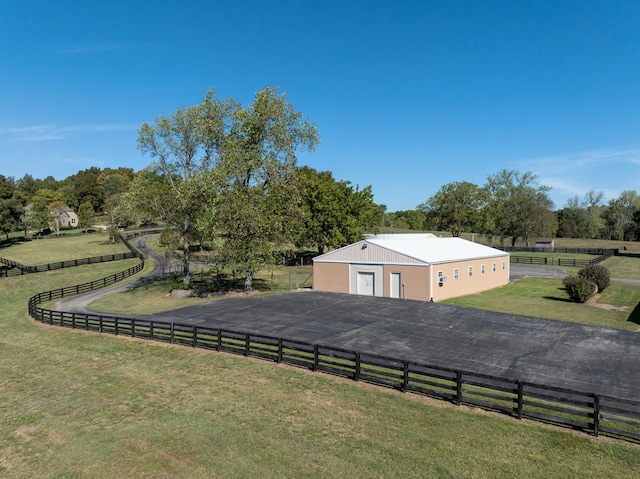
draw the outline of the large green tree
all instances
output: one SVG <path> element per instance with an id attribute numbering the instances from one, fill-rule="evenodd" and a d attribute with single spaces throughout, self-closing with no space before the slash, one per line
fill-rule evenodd
<path id="1" fill-rule="evenodd" d="M 424 203 L 418 206 L 418 209 L 426 213 L 438 229 L 444 229 L 450 231 L 453 237 L 459 237 L 462 232 L 483 228 L 483 216 L 485 212 L 488 198 L 485 190 L 472 183 L 464 181 L 451 183 L 442 186 L 439 191 Z"/>
<path id="2" fill-rule="evenodd" d="M 485 188 L 490 196 L 487 212 L 487 220 L 483 231 L 487 236 L 500 238 L 501 242 L 510 237 L 512 246 L 520 239 L 524 240 L 527 244 L 537 236 L 553 236 L 557 228 L 557 219 L 553 209 L 553 203 L 547 193 L 550 188 L 538 183 L 538 177 L 530 172 L 522 173 L 506 169 L 488 177 Z"/>
<path id="3" fill-rule="evenodd" d="M 138 133 L 138 149 L 156 159 L 149 169 L 162 177 L 162 183 L 147 176 L 133 182 L 128 197 L 146 205 L 146 210 L 153 209 L 178 227 L 182 238 L 183 260 L 183 281 L 189 283 L 190 242 L 197 235 L 222 236 L 226 260 L 246 272 L 245 289 L 251 289 L 253 274 L 257 266 L 270 259 L 273 242 L 281 242 L 289 236 L 297 205 L 298 187 L 295 171 L 297 151 L 314 149 L 318 141 L 315 126 L 294 110 L 285 95 L 272 88 L 265 88 L 256 93 L 255 101 L 246 107 L 232 99 L 221 100 L 211 89 L 201 104 L 194 107 L 180 108 L 169 117 L 158 117 L 153 125 L 144 122 Z M 154 189 L 149 195 L 139 187 L 146 182 L 152 182 Z"/>
<path id="4" fill-rule="evenodd" d="M 224 239 L 224 254 L 245 271 L 245 290 L 251 291 L 254 271 L 261 265 L 273 260 L 274 245 L 280 245 L 291 240 L 293 227 L 298 211 L 299 187 L 296 168 L 298 151 L 313 151 L 319 141 L 316 127 L 288 102 L 285 94 L 271 88 L 264 88 L 256 93 L 254 101 L 246 107 L 234 102 L 227 120 L 221 121 L 218 112 L 224 109 L 217 98 L 210 96 L 205 104 L 206 109 L 214 111 L 207 126 L 213 131 L 207 136 L 212 140 L 209 150 L 217 154 L 215 171 L 210 175 L 215 192 L 213 202 L 215 229 Z"/>
<path id="5" fill-rule="evenodd" d="M 321 255 L 326 248 L 338 248 L 361 239 L 364 232 L 377 230 L 382 212 L 379 206 L 374 203 L 371 185 L 361 189 L 356 186 L 355 190 L 348 181 L 334 179 L 332 173 L 328 171 L 321 172 L 309 167 L 305 166 L 298 169 L 301 188 L 301 226 L 295 236 L 296 246 L 311 245 L 315 246 Z"/>
<path id="6" fill-rule="evenodd" d="M 166 194 L 171 196 L 167 200 L 175 210 L 162 218 L 172 223 L 179 229 L 182 240 L 183 262 L 183 282 L 190 283 L 190 241 L 195 228 L 195 220 L 203 205 L 200 182 L 202 173 L 209 169 L 212 161 L 207 147 L 209 141 L 204 135 L 204 124 L 203 109 L 200 105 L 193 107 L 179 107 L 171 116 L 158 116 L 153 124 L 144 122 L 138 132 L 138 149 L 144 154 L 150 155 L 155 161 L 149 166 L 149 170 L 162 176 L 166 185 Z M 165 212 L 161 210 L 157 210 L 158 215 Z"/>

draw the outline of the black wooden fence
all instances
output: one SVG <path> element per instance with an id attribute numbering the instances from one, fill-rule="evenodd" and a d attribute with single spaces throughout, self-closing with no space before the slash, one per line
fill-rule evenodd
<path id="1" fill-rule="evenodd" d="M 121 236 L 121 239 L 129 251 L 125 253 L 107 255 L 85 258 L 34 266 L 24 265 L 20 263 L 0 257 L 0 264 L 4 264 L 7 268 L 0 268 L 0 277 L 4 277 L 36 273 L 90 264 L 92 264 L 130 259 L 138 257 L 142 259 L 141 254 L 130 244 L 129 240 L 133 238 L 145 235 L 158 234 L 162 230 L 143 230 L 145 231 L 133 232 Z"/>
<path id="2" fill-rule="evenodd" d="M 517 418 L 529 418 L 576 429 L 596 435 L 602 434 L 640 442 L 640 402 L 591 393 L 577 391 L 438 366 L 421 364 L 411 361 L 266 335 L 186 324 L 120 317 L 116 316 L 55 311 L 40 307 L 41 303 L 107 286 L 142 270 L 145 261 L 141 258 L 141 263 L 135 267 L 100 280 L 37 294 L 28 301 L 29 314 L 38 321 L 52 325 L 140 338 L 255 357 L 353 379 L 443 399 L 458 405 L 468 405 L 501 412 Z"/>
<path id="3" fill-rule="evenodd" d="M 550 265 L 567 266 L 580 267 L 580 268 L 591 265 L 598 264 L 614 256 L 614 251 L 608 250 L 607 252 L 591 260 L 583 259 L 558 258 L 537 256 L 533 257 L 529 256 L 518 256 L 510 255 L 510 263 L 528 264 L 537 265 Z"/>
<path id="4" fill-rule="evenodd" d="M 8 268 L 0 269 L 0 276 L 12 276 L 36 273 L 84 265 L 91 264 L 129 259 L 137 257 L 137 253 L 130 252 L 79 259 L 65 261 L 46 264 L 33 266 L 26 265 L 10 260 L 4 258 L 0 258 L 0 263 L 4 264 Z"/>

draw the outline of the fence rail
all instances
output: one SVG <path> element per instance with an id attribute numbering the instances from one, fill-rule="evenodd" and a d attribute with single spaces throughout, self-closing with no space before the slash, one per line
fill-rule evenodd
<path id="1" fill-rule="evenodd" d="M 6 265 L 7 269 L 0 269 L 0 276 L 12 276 L 36 273 L 91 264 L 129 259 L 137 257 L 137 253 L 131 252 L 92 257 L 88 258 L 78 259 L 33 266 L 26 265 L 10 260 L 4 258 L 0 258 L 0 263 Z"/>
<path id="2" fill-rule="evenodd" d="M 510 263 L 528 264 L 535 265 L 553 265 L 564 266 L 583 267 L 600 263 L 614 256 L 614 251 L 608 250 L 607 252 L 591 260 L 583 259 L 556 258 L 552 257 L 532 256 L 510 256 Z"/>
<path id="3" fill-rule="evenodd" d="M 601 256 L 609 253 L 614 254 L 618 251 L 618 249 L 596 248 L 582 248 L 576 247 L 572 248 L 564 247 L 542 248 L 517 246 L 503 246 L 500 245 L 496 246 L 490 246 L 492 247 L 507 252 L 527 252 L 550 253 L 562 253 L 581 254 L 585 254 Z"/>

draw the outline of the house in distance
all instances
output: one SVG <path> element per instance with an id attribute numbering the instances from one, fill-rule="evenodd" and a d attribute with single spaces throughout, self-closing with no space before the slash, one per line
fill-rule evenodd
<path id="1" fill-rule="evenodd" d="M 386 234 L 382 235 L 372 235 L 361 241 L 316 257 L 313 261 L 313 289 L 319 291 L 334 292 L 425 301 L 437 301 L 487 290 L 509 284 L 509 253 L 457 237 L 441 237 L 431 234 Z"/>

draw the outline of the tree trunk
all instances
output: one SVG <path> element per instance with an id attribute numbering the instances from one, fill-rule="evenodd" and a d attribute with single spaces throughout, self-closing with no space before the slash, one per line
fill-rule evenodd
<path id="1" fill-rule="evenodd" d="M 248 267 L 246 270 L 246 274 L 244 288 L 244 292 L 247 293 L 252 291 L 253 276 L 254 272 L 252 267 Z"/>
<path id="2" fill-rule="evenodd" d="M 183 219 L 184 219 L 182 235 L 183 237 L 183 284 L 190 284 L 190 246 L 188 234 L 189 229 L 190 219 L 189 214 L 185 212 Z"/>

